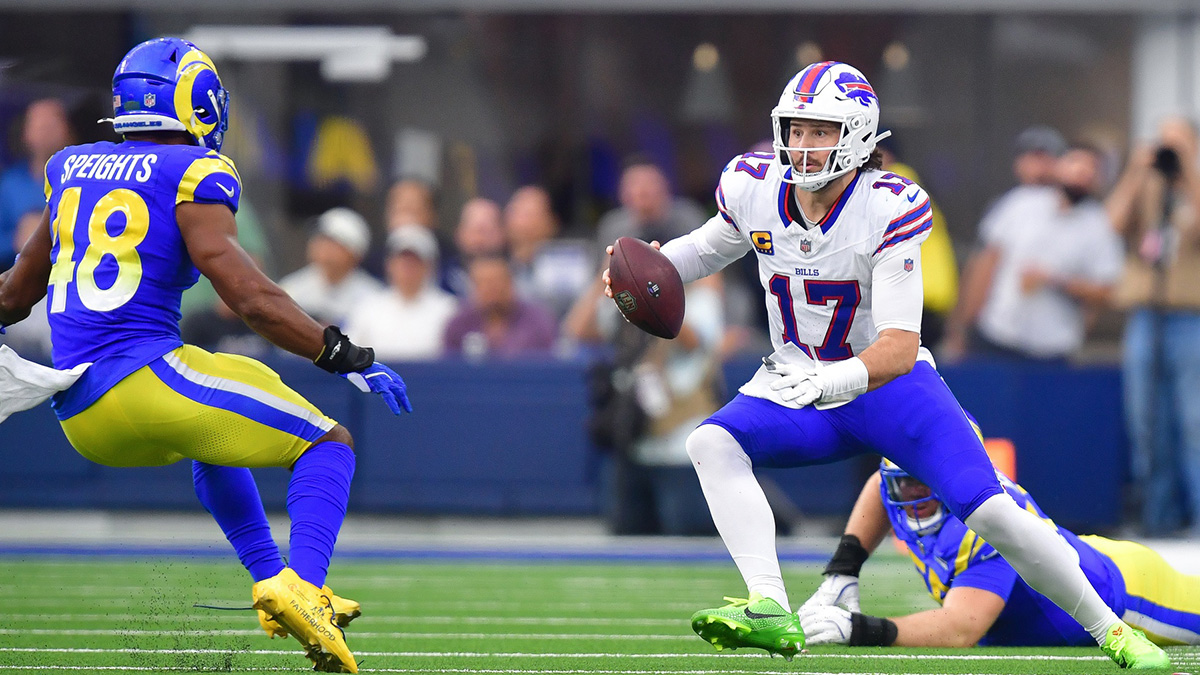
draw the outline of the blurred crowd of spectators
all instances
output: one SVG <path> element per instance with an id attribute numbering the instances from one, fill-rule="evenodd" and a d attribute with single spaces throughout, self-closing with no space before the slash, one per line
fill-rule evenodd
<path id="1" fill-rule="evenodd" d="M 663 531 L 691 533 L 710 529 L 681 439 L 725 397 L 717 366 L 733 352 L 763 352 L 769 343 L 753 259 L 687 288 L 687 319 L 679 340 L 656 341 L 623 323 L 611 303 L 604 302 L 598 272 L 605 263 L 604 248 L 623 235 L 664 242 L 699 226 L 708 216 L 701 206 L 674 194 L 662 169 L 643 157 L 629 159 L 620 178 L 619 206 L 597 220 L 592 239 L 565 237 L 548 192 L 535 184 L 519 188 L 502 203 L 477 196 L 463 203 L 456 223 L 438 223 L 434 189 L 419 180 L 399 180 L 387 191 L 384 219 L 376 228 L 352 208 L 336 207 L 318 216 L 307 244 L 305 266 L 278 281 L 317 320 L 341 325 L 354 341 L 373 346 L 381 360 L 398 361 L 456 357 L 479 359 L 572 354 L 591 350 L 609 355 L 594 378 L 595 441 L 619 452 L 612 481 L 624 497 L 614 501 L 613 527 L 622 532 Z M 1135 149 L 1110 190 L 1103 151 L 1084 143 L 1069 143 L 1052 127 L 1031 127 L 1015 138 L 1014 187 L 1000 196 L 979 217 L 978 236 L 961 278 L 944 217 L 936 207 L 933 233 L 922 249 L 926 291 L 923 339 L 944 362 L 973 356 L 1064 363 L 1077 356 L 1098 316 L 1113 308 L 1127 312 L 1123 362 L 1126 407 L 1137 476 L 1144 486 L 1143 526 L 1151 533 L 1168 533 L 1200 520 L 1200 313 L 1200 159 L 1195 124 L 1182 118 L 1165 119 L 1155 140 Z M 43 207 L 42 168 L 48 156 L 73 140 L 63 104 L 46 98 L 28 106 L 22 129 L 23 157 L 0 174 L 0 270 L 5 269 L 35 227 Z M 218 300 L 184 312 L 184 340 L 211 350 L 260 356 L 272 349 Z M 28 353 L 50 351 L 44 308 L 11 329 L 5 341 Z M 885 143 L 885 169 L 920 181 L 892 143 Z M 636 424 L 605 425 L 604 415 L 637 420 Z"/>

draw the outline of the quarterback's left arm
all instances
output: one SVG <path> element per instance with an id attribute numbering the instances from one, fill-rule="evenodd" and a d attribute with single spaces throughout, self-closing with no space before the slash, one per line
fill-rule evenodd
<path id="1" fill-rule="evenodd" d="M 878 337 L 860 356 L 870 373 L 869 390 L 874 389 L 910 372 L 915 364 L 920 344 L 920 330 L 923 306 L 923 285 L 921 251 L 922 236 L 885 252 L 880 259 L 876 260 L 872 269 L 872 314 Z"/>
<path id="2" fill-rule="evenodd" d="M 28 316 L 32 307 L 46 295 L 51 266 L 52 242 L 49 223 L 49 210 L 45 209 L 38 228 L 25 244 L 13 267 L 0 275 L 0 328 L 20 321 Z"/>
<path id="3" fill-rule="evenodd" d="M 1005 607 L 1006 601 L 1000 596 L 988 590 L 965 586 L 952 588 L 946 596 L 943 607 L 891 619 L 850 612 L 838 606 L 825 606 L 800 609 L 799 616 L 809 645 L 837 644 L 859 646 L 942 647 L 948 648 L 973 646 L 987 633 Z"/>
<path id="4" fill-rule="evenodd" d="M 784 392 L 783 397 L 800 405 L 817 404 L 836 404 L 851 400 L 861 394 L 878 388 L 911 371 L 915 364 L 920 344 L 919 334 L 923 297 L 918 240 L 877 262 L 872 271 L 872 309 L 878 338 L 857 356 L 820 367 L 793 373 L 785 372 L 774 364 L 770 364 L 782 377 L 771 384 L 772 389 Z"/>

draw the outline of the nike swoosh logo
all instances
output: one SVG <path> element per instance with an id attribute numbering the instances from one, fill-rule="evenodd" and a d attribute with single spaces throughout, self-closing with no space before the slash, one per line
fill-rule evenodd
<path id="1" fill-rule="evenodd" d="M 908 197 L 908 201 L 911 203 L 915 201 L 917 194 L 915 193 Z"/>
<path id="2" fill-rule="evenodd" d="M 786 614 L 766 614 L 754 612 L 748 608 L 743 610 L 747 617 L 751 619 L 756 619 L 777 618 L 787 616 Z"/>
<path id="3" fill-rule="evenodd" d="M 228 188 L 222 184 L 216 182 L 216 184 L 227 196 L 231 198 L 234 196 L 235 190 L 232 188 Z"/>

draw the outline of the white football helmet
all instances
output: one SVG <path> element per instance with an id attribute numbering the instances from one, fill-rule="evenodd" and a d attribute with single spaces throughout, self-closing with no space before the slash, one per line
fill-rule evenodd
<path id="1" fill-rule="evenodd" d="M 869 159 L 878 141 L 889 136 L 890 131 L 876 136 L 879 117 L 878 99 L 873 89 L 861 72 L 845 63 L 826 61 L 808 66 L 792 78 L 784 89 L 777 105 L 772 111 L 775 158 L 783 180 L 808 191 L 818 190 L 834 179 L 856 169 Z M 833 122 L 841 125 L 840 138 L 835 146 L 816 148 L 794 148 L 786 146 L 790 131 L 790 121 L 793 117 Z M 810 173 L 795 170 L 788 152 L 817 152 L 832 151 L 822 170 Z"/>

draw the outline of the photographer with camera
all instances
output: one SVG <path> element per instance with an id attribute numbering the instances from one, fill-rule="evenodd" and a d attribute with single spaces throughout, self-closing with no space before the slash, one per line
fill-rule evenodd
<path id="1" fill-rule="evenodd" d="M 1142 524 L 1146 534 L 1161 535 L 1180 531 L 1187 521 L 1189 509 L 1193 531 L 1200 530 L 1200 266 L 1200 172 L 1196 124 L 1179 116 L 1161 122 L 1157 142 L 1137 149 L 1105 205 L 1117 233 L 1125 238 L 1128 253 L 1124 278 L 1117 299 L 1130 312 L 1126 329 L 1124 363 L 1124 394 L 1127 422 L 1134 453 L 1134 474 L 1140 483 L 1143 502 Z"/>

